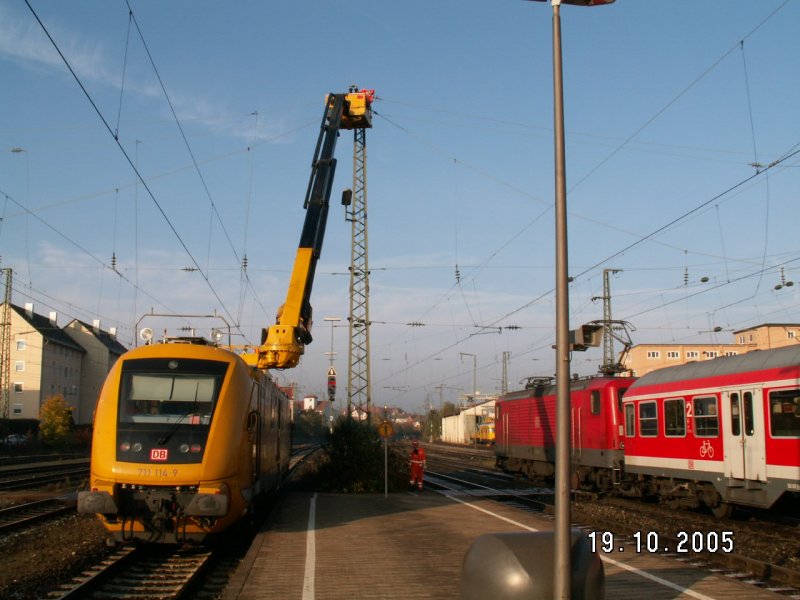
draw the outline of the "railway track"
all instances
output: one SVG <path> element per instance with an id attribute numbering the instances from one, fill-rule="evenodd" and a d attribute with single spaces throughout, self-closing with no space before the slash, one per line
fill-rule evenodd
<path id="1" fill-rule="evenodd" d="M 34 488 L 67 480 L 81 480 L 89 476 L 89 458 L 84 458 L 61 461 L 51 461 L 33 464 L 27 463 L 0 468 L 0 491 L 8 491 Z"/>
<path id="2" fill-rule="evenodd" d="M 46 499 L 12 506 L 0 510 L 0 536 L 25 528 L 37 523 L 68 513 L 72 513 L 75 509 L 74 505 L 68 505 L 59 499 Z"/>
<path id="3" fill-rule="evenodd" d="M 212 566 L 212 551 L 204 548 L 186 548 L 142 546 L 125 548 L 108 557 L 102 564 L 87 572 L 66 590 L 55 591 L 48 596 L 52 599 L 67 600 L 114 598 L 139 599 L 170 599 L 187 598 L 194 593 L 193 585 Z"/>
<path id="4" fill-rule="evenodd" d="M 688 511 L 675 511 L 665 507 L 638 502 L 630 503 L 613 499 L 574 501 L 572 511 L 574 526 L 585 530 L 589 536 L 593 531 L 599 547 L 605 540 L 615 552 L 620 547 L 628 547 L 630 552 L 656 553 L 743 581 L 788 597 L 800 598 L 800 569 L 779 564 L 769 556 L 798 556 L 800 552 L 797 528 L 780 523 L 770 523 L 762 521 L 744 522 L 724 520 Z M 446 494 L 487 498 L 550 518 L 552 514 L 553 497 L 551 488 L 520 489 L 517 481 L 506 484 L 491 473 L 482 482 L 477 469 L 467 468 L 458 474 L 427 471 L 426 485 L 440 489 Z M 731 541 L 729 552 L 728 545 L 719 544 L 724 539 Z"/>
<path id="5" fill-rule="evenodd" d="M 270 507 L 264 506 L 258 517 L 253 520 L 245 519 L 233 530 L 212 544 L 194 547 L 180 547 L 154 544 L 122 547 L 86 570 L 79 576 L 48 594 L 48 600 L 104 599 L 142 599 L 179 600 L 187 598 L 217 598 L 222 594 L 230 576 L 245 555 L 253 538 Z M 289 468 L 290 472 L 317 450 L 320 446 L 304 446 L 293 450 Z"/>

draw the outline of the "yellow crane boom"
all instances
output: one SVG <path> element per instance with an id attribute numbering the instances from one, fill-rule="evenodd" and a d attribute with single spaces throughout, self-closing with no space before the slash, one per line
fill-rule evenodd
<path id="1" fill-rule="evenodd" d="M 304 204 L 306 215 L 284 304 L 279 309 L 275 324 L 262 331 L 261 345 L 252 352 L 242 356 L 247 363 L 262 369 L 281 369 L 295 367 L 303 354 L 305 345 L 311 342 L 312 313 L 310 298 L 317 261 L 321 254 L 336 163 L 334 156 L 335 148 L 340 129 L 362 129 L 371 127 L 371 104 L 374 98 L 374 90 L 359 90 L 351 88 L 350 92 L 342 94 L 331 94 L 327 96 L 319 135 L 312 163 L 312 169 Z"/>

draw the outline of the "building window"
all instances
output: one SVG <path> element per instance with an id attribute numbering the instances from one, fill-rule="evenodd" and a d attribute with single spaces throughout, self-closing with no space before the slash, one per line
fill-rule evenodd
<path id="1" fill-rule="evenodd" d="M 22 393 L 23 391 L 23 383 L 21 382 L 15 382 L 14 385 L 14 392 L 17 393 Z"/>
<path id="2" fill-rule="evenodd" d="M 664 409 L 665 435 L 668 437 L 684 437 L 686 434 L 685 411 L 685 400 L 681 398 L 679 399 L 664 400 Z"/>
<path id="3" fill-rule="evenodd" d="M 787 334 L 788 339 L 795 339 L 796 335 L 795 331 L 793 330 L 789 330 L 788 329 Z"/>
<path id="4" fill-rule="evenodd" d="M 749 342 L 753 342 L 753 334 L 749 334 Z"/>
<path id="5" fill-rule="evenodd" d="M 25 370 L 25 362 L 23 361 L 15 361 L 15 371 L 18 372 L 24 372 Z"/>
<path id="6" fill-rule="evenodd" d="M 679 359 L 680 357 L 680 352 L 678 351 L 668 351 L 667 354 L 667 358 L 672 359 Z"/>
<path id="7" fill-rule="evenodd" d="M 695 434 L 696 437 L 717 437 L 719 434 L 719 429 L 717 405 L 717 401 L 716 397 L 698 397 L 693 399 Z"/>
<path id="8" fill-rule="evenodd" d="M 16 347 L 17 351 L 22 351 L 26 350 L 27 344 L 26 340 L 17 340 L 16 343 Z"/>
<path id="9" fill-rule="evenodd" d="M 23 405 L 21 404 L 13 404 L 12 409 L 12 414 L 15 415 L 22 415 L 23 409 Z"/>
<path id="10" fill-rule="evenodd" d="M 742 336 L 739 336 L 738 341 L 739 344 L 745 344 L 745 338 L 742 334 Z"/>
<path id="11" fill-rule="evenodd" d="M 738 352 L 736 351 L 729 350 L 725 352 L 725 356 L 734 356 L 738 355 Z"/>
<path id="12" fill-rule="evenodd" d="M 655 402 L 641 402 L 639 405 L 639 425 L 640 435 L 643 437 L 655 437 L 658 433 L 658 429 L 657 406 Z"/>
<path id="13" fill-rule="evenodd" d="M 699 357 L 699 352 L 697 351 L 687 351 L 686 354 L 686 359 L 691 359 L 689 358 L 695 359 Z"/>
<path id="14" fill-rule="evenodd" d="M 648 351 L 647 354 L 647 358 L 650 359 L 655 359 L 660 358 L 660 351 Z"/>
<path id="15" fill-rule="evenodd" d="M 716 351 L 705 351 L 704 354 L 705 354 L 707 358 L 715 358 L 718 356 L 718 352 Z"/>

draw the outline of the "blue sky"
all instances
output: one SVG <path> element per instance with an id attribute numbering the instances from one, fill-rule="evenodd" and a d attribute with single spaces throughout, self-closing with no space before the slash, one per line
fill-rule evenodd
<path id="1" fill-rule="evenodd" d="M 0 181 L 2 266 L 14 269 L 14 303 L 33 302 L 39 313 L 58 312 L 62 324 L 75 317 L 118 329 L 121 342 L 132 343 L 134 326 L 144 313 L 220 314 L 237 328 L 237 341 L 257 342 L 285 294 L 303 217 L 302 204 L 326 92 L 345 92 L 351 84 L 376 89 L 374 128 L 366 134 L 373 402 L 415 409 L 471 391 L 474 355 L 478 391 L 489 394 L 500 388 L 502 354 L 510 351 L 509 378 L 512 389 L 523 377 L 554 373 L 554 257 L 551 8 L 545 3 L 489 0 L 381 2 L 164 2 L 129 0 L 136 20 L 131 26 L 125 1 L 29 1 L 92 100 L 87 98 L 23 0 L 0 2 Z M 567 159 L 571 327 L 602 317 L 603 269 L 621 269 L 611 280 L 613 317 L 633 324 L 633 343 L 731 341 L 733 330 L 766 322 L 798 322 L 798 286 L 773 289 L 782 280 L 800 280 L 800 246 L 797 241 L 800 128 L 800 2 L 796 0 L 619 0 L 609 7 L 562 7 Z M 346 386 L 347 328 L 330 328 L 323 317 L 347 317 L 351 230 L 338 203 L 339 191 L 352 185 L 352 136 L 345 132 L 338 144 L 339 167 L 323 253 L 314 287 L 315 337 L 299 367 L 278 377 L 297 382 L 302 393 L 323 393 L 333 332 L 340 391 Z M 573 355 L 573 372 L 593 374 L 603 355 L 598 349 Z M 242 286 L 240 260 L 248 257 L 249 286 Z M 123 150 L 140 171 L 152 195 L 138 182 Z M 155 330 L 168 326 L 150 317 Z"/>

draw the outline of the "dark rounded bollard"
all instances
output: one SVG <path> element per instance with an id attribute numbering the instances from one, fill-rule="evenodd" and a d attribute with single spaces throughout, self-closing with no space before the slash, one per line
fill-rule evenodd
<path id="1" fill-rule="evenodd" d="M 476 539 L 465 555 L 462 566 L 461 595 L 462 600 L 527 600 L 540 599 L 549 600 L 553 598 L 555 549 L 555 534 L 551 532 L 485 534 Z M 571 552 L 571 600 L 603 600 L 605 596 L 605 578 L 603 565 L 599 556 L 592 551 L 585 533 L 573 528 Z"/>

